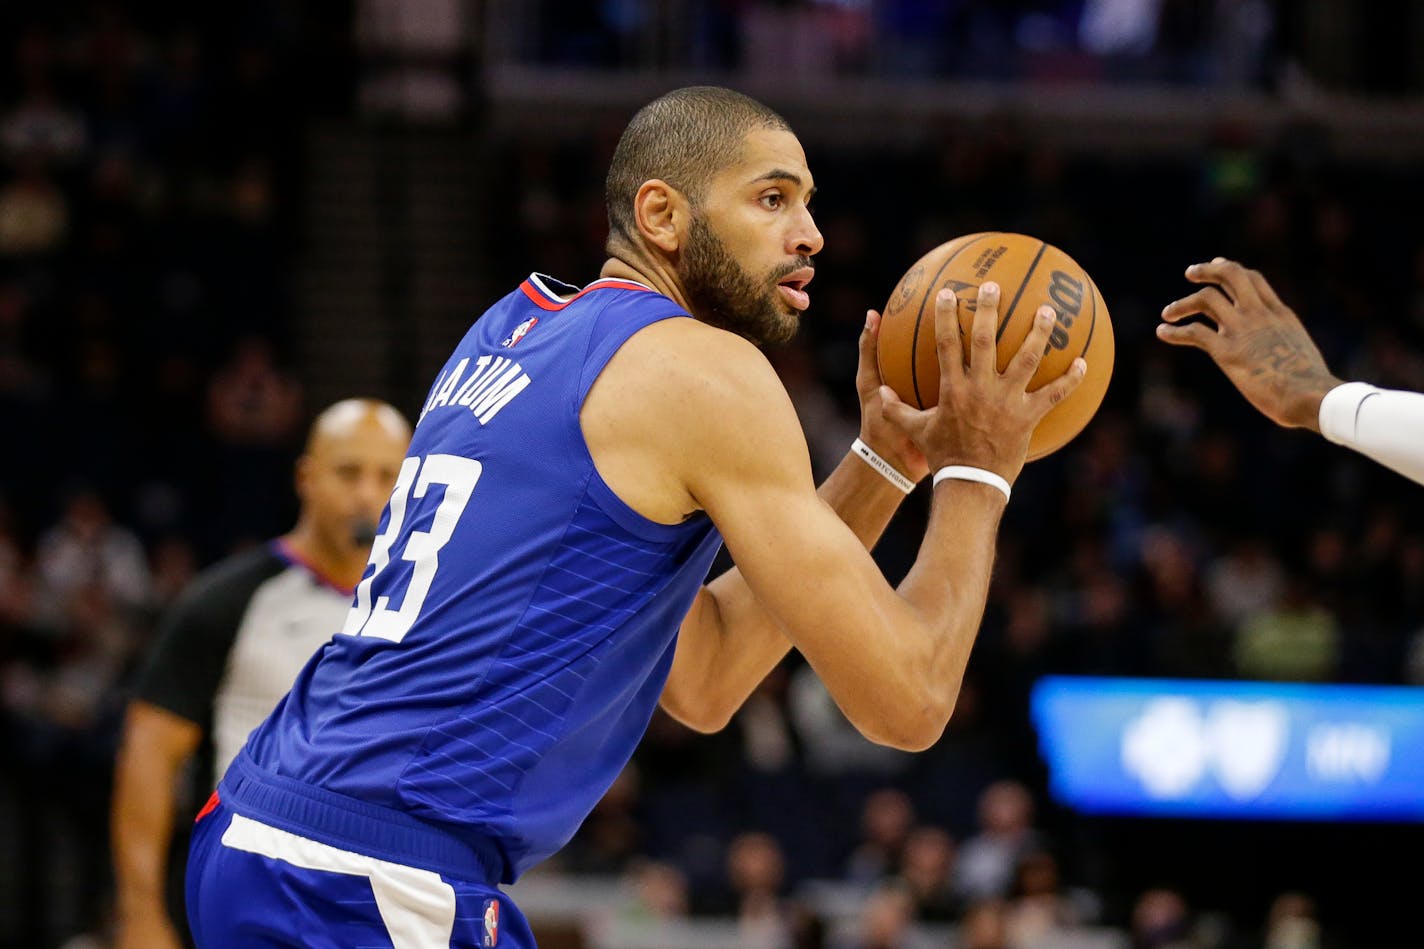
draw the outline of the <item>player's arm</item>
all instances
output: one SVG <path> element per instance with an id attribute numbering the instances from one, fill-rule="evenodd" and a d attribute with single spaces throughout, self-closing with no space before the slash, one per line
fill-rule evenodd
<path id="1" fill-rule="evenodd" d="M 660 703 L 667 712 L 688 726 L 704 732 L 718 730 L 791 648 L 785 633 L 753 593 L 740 569 L 734 567 L 707 584 L 697 595 L 681 632 L 672 669 Z M 856 454 L 849 454 L 816 490 L 820 499 L 853 533 L 866 550 L 872 549 L 906 495 Z M 880 316 L 872 310 L 860 338 L 856 382 L 862 417 L 861 440 L 915 483 L 927 473 L 927 462 L 911 440 L 882 417 L 881 381 L 876 354 Z M 705 629 L 737 629 L 738 641 L 726 650 L 720 637 L 704 635 Z"/>
<path id="2" fill-rule="evenodd" d="M 1192 346 L 1206 352 L 1254 407 L 1279 425 L 1320 431 L 1327 439 L 1355 450 L 1417 482 L 1424 483 L 1424 394 L 1377 389 L 1362 383 L 1344 383 L 1333 375 L 1296 314 L 1285 305 L 1260 273 L 1223 258 L 1188 267 L 1186 277 L 1203 288 L 1165 307 L 1157 336 L 1170 344 Z M 1179 322 L 1197 314 L 1208 316 L 1216 325 Z"/>
<path id="3" fill-rule="evenodd" d="M 812 665 L 847 718 L 870 739 L 904 749 L 921 749 L 936 741 L 952 712 L 986 598 L 998 524 L 1006 499 L 995 487 L 950 480 L 937 487 L 920 556 L 897 591 L 889 586 L 857 537 L 813 490 L 807 449 L 791 405 L 769 365 L 747 345 L 708 354 L 722 370 L 714 405 L 694 406 L 672 448 L 690 492 L 718 526 L 754 598 Z M 994 370 L 997 292 L 981 289 L 972 344 L 972 367 L 964 367 L 953 295 L 937 303 L 936 322 L 942 381 L 940 404 L 918 413 L 888 396 L 887 413 L 914 438 L 934 468 L 960 463 L 994 471 L 1011 481 L 1022 467 L 1030 434 L 1036 422 L 1082 378 L 1082 366 L 1032 394 L 1024 391 L 1047 343 L 1052 316 L 1039 320 L 1004 374 Z M 704 679 L 711 682 L 736 665 L 740 651 L 763 633 L 757 624 L 741 625 L 741 617 L 706 608 L 688 617 L 681 634 L 706 639 Z"/>
<path id="4" fill-rule="evenodd" d="M 170 845 L 178 816 L 180 772 L 200 743 L 237 629 L 257 582 L 266 574 L 249 554 L 207 570 L 192 582 L 163 620 L 135 684 L 135 695 L 128 705 L 115 771 L 111 810 L 111 842 L 116 884 L 119 948 L 179 946 L 176 928 L 167 911 Z"/>
<path id="5" fill-rule="evenodd" d="M 1353 449 L 1418 483 L 1424 484 L 1424 393 L 1380 389 L 1365 383 L 1353 382 L 1340 385 L 1326 394 L 1322 400 L 1318 417 L 1319 430 L 1328 440 Z"/>
<path id="6" fill-rule="evenodd" d="M 125 949 L 181 947 L 181 940 L 168 914 L 166 903 L 168 859 L 177 805 L 177 785 L 183 765 L 194 753 L 202 737 L 201 727 L 188 719 L 137 698 L 129 704 L 115 768 L 111 823 L 119 927 L 117 946 Z"/>

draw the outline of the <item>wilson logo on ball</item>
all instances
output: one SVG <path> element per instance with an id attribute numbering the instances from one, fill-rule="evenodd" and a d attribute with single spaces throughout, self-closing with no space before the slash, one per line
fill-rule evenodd
<path id="1" fill-rule="evenodd" d="M 1081 309 L 1084 296 L 1084 284 L 1061 270 L 1052 270 L 1047 293 L 1050 302 L 1057 311 L 1058 324 L 1054 327 L 1048 344 L 1053 348 L 1061 351 L 1067 348 L 1070 339 L 1069 333 Z"/>

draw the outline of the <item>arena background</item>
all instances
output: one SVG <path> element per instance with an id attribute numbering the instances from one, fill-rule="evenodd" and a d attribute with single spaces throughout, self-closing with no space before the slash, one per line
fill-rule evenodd
<path id="1" fill-rule="evenodd" d="M 1065 248 L 1096 277 L 1117 327 L 1117 371 L 1100 416 L 1069 448 L 1026 469 L 1007 513 L 991 600 L 957 713 L 941 743 L 914 757 L 858 740 L 794 658 L 772 676 L 723 735 L 702 738 L 658 717 L 633 764 L 567 851 L 520 886 L 547 946 L 967 946 L 1403 946 L 1418 929 L 1418 824 L 1084 817 L 1050 799 L 1029 710 L 1029 688 L 1044 673 L 1402 684 L 1424 683 L 1424 528 L 1419 488 L 1311 435 L 1277 430 L 1253 413 L 1198 353 L 1166 349 L 1151 334 L 1160 307 L 1185 292 L 1184 266 L 1222 253 L 1262 269 L 1301 314 L 1340 375 L 1424 390 L 1424 4 L 1410 0 L 567 0 L 380 0 L 198 4 L 57 1 L 0 8 L 0 768 L 0 947 L 104 946 L 112 923 L 106 809 L 117 728 L 131 675 L 161 612 L 198 568 L 291 525 L 290 466 L 312 412 L 342 395 L 382 395 L 414 417 L 435 369 L 471 319 L 533 269 L 585 283 L 602 262 L 602 172 L 622 124 L 643 101 L 688 81 L 731 84 L 781 109 L 806 142 L 824 235 L 812 312 L 798 341 L 772 354 L 803 419 L 819 473 L 830 469 L 855 435 L 854 346 L 860 320 L 922 251 L 956 234 L 987 229 L 1026 231 Z M 915 493 L 875 553 L 892 581 L 912 562 L 928 499 Z M 1021 787 L 1032 805 L 1021 831 L 986 832 L 980 798 L 1013 803 Z"/>

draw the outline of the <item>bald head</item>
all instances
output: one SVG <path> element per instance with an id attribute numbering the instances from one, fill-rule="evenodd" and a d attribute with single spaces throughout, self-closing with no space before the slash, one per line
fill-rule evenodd
<path id="1" fill-rule="evenodd" d="M 403 441 L 408 444 L 411 434 L 410 426 L 404 416 L 390 404 L 379 400 L 362 398 L 350 398 L 332 404 L 316 417 L 309 431 L 305 451 L 310 455 L 322 441 L 348 439 L 357 436 L 360 430 L 367 429 L 373 434 L 381 431 L 389 438 Z"/>
<path id="2" fill-rule="evenodd" d="M 411 437 L 411 428 L 402 414 L 388 403 L 372 399 L 356 398 L 336 402 L 318 415 L 311 427 L 303 456 L 298 460 L 296 485 L 302 506 L 300 526 L 313 533 L 332 549 L 347 547 L 355 554 L 358 548 L 368 548 L 402 465 Z"/>

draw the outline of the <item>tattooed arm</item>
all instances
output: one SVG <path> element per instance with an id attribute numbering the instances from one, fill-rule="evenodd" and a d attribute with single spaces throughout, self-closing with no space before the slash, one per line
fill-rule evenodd
<path id="1" fill-rule="evenodd" d="M 1204 287 L 1164 308 L 1157 336 L 1168 343 L 1205 350 L 1252 405 L 1277 424 L 1320 432 L 1333 442 L 1350 447 L 1420 483 L 1424 483 L 1424 394 L 1383 390 L 1361 383 L 1344 383 L 1329 371 L 1320 353 L 1294 312 L 1281 301 L 1263 275 L 1221 258 L 1187 268 L 1186 278 Z M 1198 313 L 1209 317 L 1215 324 L 1179 322 Z"/>
<path id="2" fill-rule="evenodd" d="M 1206 286 L 1166 307 L 1156 334 L 1167 343 L 1193 346 L 1207 352 L 1254 407 L 1279 425 L 1319 430 L 1319 406 L 1326 393 L 1342 382 L 1329 372 L 1320 353 L 1293 311 L 1283 304 L 1267 281 L 1257 272 L 1218 257 L 1210 263 L 1193 265 L 1186 270 L 1187 279 Z M 1194 314 L 1209 316 L 1216 324 L 1215 328 L 1203 323 L 1173 325 Z"/>

